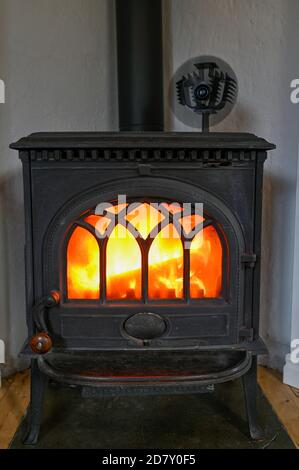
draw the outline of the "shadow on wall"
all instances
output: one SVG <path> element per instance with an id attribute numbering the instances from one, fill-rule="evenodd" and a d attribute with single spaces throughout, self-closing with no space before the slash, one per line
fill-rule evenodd
<path id="1" fill-rule="evenodd" d="M 289 352 L 291 329 L 292 299 L 293 291 L 292 284 L 293 278 L 296 190 L 297 180 L 299 120 L 299 106 L 291 104 L 290 97 L 290 84 L 293 79 L 298 77 L 298 58 L 297 50 L 299 19 L 299 3 L 295 0 L 288 0 L 283 2 L 282 17 L 281 49 L 274 54 L 274 59 L 277 63 L 278 69 L 274 83 L 273 100 L 277 102 L 277 109 L 275 118 L 269 116 L 269 122 L 275 122 L 272 139 L 277 145 L 276 152 L 271 153 L 265 167 L 264 194 L 263 226 L 262 263 L 261 330 L 269 350 L 269 358 L 267 364 L 271 367 L 282 369 L 285 361 L 285 355 Z"/>
<path id="2" fill-rule="evenodd" d="M 21 169 L 5 175 L 0 181 L 0 214 L 1 220 L 0 253 L 1 265 L 0 269 L 1 283 L 1 305 L 0 336 L 5 342 L 6 355 L 5 360 L 4 375 L 8 375 L 13 371 L 22 369 L 27 365 L 27 361 L 17 358 L 17 353 L 20 349 L 25 339 L 25 295 L 24 280 L 25 276 L 24 267 L 24 211 L 22 202 L 22 174 Z"/>
<path id="3" fill-rule="evenodd" d="M 280 230 L 284 223 L 277 216 L 283 184 L 283 180 L 266 170 L 264 176 L 263 216 L 262 257 L 262 280 L 261 303 L 262 314 L 261 321 L 261 328 L 262 336 L 267 345 L 269 352 L 269 356 L 261 358 L 261 364 L 281 370 L 284 364 L 284 358 L 288 351 L 289 345 L 279 340 L 279 336 L 271 326 L 273 319 L 273 313 L 276 318 L 280 316 L 277 311 L 278 304 L 283 302 L 283 283 L 281 277 L 284 269 L 291 271 L 292 267 L 286 265 L 281 259 L 281 255 L 284 251 L 283 246 L 281 250 L 274 248 L 280 243 L 284 243 L 284 237 L 287 233 L 283 234 Z M 281 320 L 283 323 L 283 316 L 289 316 L 281 304 Z M 279 268 L 278 263 L 280 263 L 280 274 L 277 279 L 274 275 L 275 271 Z M 284 189 L 288 191 L 288 183 L 286 180 Z M 268 158 L 277 158 L 275 153 Z M 281 227 L 276 227 L 278 223 Z M 285 321 L 290 321 L 287 317 Z M 292 239 L 292 233 L 289 238 Z"/>
<path id="4" fill-rule="evenodd" d="M 7 18 L 8 13 L 7 2 L 3 1 L 0 6 L 1 10 L 0 19 L 0 77 L 4 80 L 6 87 L 6 104 L 0 104 L 0 261 L 0 338 L 4 340 L 6 354 L 5 358 L 4 375 L 8 375 L 17 369 L 21 369 L 28 363 L 16 357 L 25 339 L 25 314 L 24 263 L 24 233 L 23 200 L 22 170 L 16 159 L 12 159 L 13 153 L 8 148 L 10 141 L 12 121 L 11 114 L 11 100 L 8 95 L 10 90 L 8 76 L 10 66 L 7 39 Z"/>

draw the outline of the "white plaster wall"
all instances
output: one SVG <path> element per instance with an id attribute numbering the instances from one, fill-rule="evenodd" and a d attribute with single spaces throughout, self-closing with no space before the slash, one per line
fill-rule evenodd
<path id="1" fill-rule="evenodd" d="M 0 78 L 4 80 L 6 85 L 6 104 L 0 104 L 0 338 L 5 339 L 7 351 L 7 362 L 6 373 L 22 365 L 16 359 L 26 335 L 24 304 L 24 272 L 23 253 L 24 235 L 22 169 L 16 152 L 8 150 L 9 144 L 22 136 L 38 131 L 77 130 L 103 130 L 116 129 L 117 123 L 115 53 L 114 3 L 110 0 L 0 0 Z"/>
<path id="2" fill-rule="evenodd" d="M 292 342 L 290 346 L 291 354 L 287 354 L 286 361 L 283 372 L 283 379 L 286 384 L 299 388 L 299 364 L 298 360 L 299 356 L 299 292 L 298 288 L 299 278 L 299 164 L 297 170 L 297 181 L 296 204 L 295 236 L 294 251 L 293 285 L 292 311 L 291 332 L 291 338 Z"/>
<path id="3" fill-rule="evenodd" d="M 8 371 L 20 365 L 15 359 L 25 336 L 23 242 L 24 232 L 21 166 L 15 152 L 7 150 L 9 143 L 30 132 L 60 130 L 112 130 L 117 128 L 115 46 L 113 8 L 114 0 L 0 0 L 0 77 L 6 82 L 6 104 L 0 106 L 0 337 L 6 340 L 8 347 Z M 271 350 L 271 364 L 280 367 L 290 342 L 295 195 L 298 134 L 298 108 L 289 102 L 289 81 L 298 75 L 297 41 L 299 2 L 294 0 L 164 0 L 165 53 L 165 86 L 176 68 L 189 58 L 202 54 L 219 56 L 231 64 L 239 79 L 240 92 L 238 104 L 233 112 L 216 130 L 253 132 L 276 143 L 278 147 L 266 164 L 262 290 L 262 333 Z M 168 127 L 175 130 L 186 130 L 185 126 L 174 120 L 168 108 L 166 120 Z"/>
<path id="4" fill-rule="evenodd" d="M 170 53 L 165 72 L 169 75 L 187 59 L 200 55 L 215 55 L 227 61 L 233 68 L 239 80 L 239 92 L 238 103 L 231 115 L 212 130 L 219 131 L 233 131 L 252 132 L 277 144 L 277 150 L 270 153 L 270 157 L 266 163 L 265 172 L 262 279 L 261 284 L 261 328 L 262 334 L 270 349 L 270 365 L 281 368 L 284 362 L 284 355 L 289 349 L 292 294 L 292 276 L 294 233 L 299 107 L 290 103 L 290 90 L 289 86 L 291 79 L 299 77 L 298 55 L 299 23 L 299 2 L 295 0 L 168 0 L 164 3 L 167 17 L 167 33 L 165 37 L 165 46 Z M 186 126 L 177 121 L 171 114 L 169 109 L 168 127 L 177 130 L 187 130 Z"/>

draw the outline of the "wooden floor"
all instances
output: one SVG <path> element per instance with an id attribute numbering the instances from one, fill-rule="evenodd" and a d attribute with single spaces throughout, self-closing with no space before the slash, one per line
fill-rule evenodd
<path id="1" fill-rule="evenodd" d="M 297 448 L 299 449 L 299 389 L 295 389 L 283 384 L 280 375 L 276 372 L 270 369 L 263 367 L 259 367 L 258 374 L 259 383 L 265 395 Z M 0 449 L 4 449 L 8 448 L 11 441 L 28 406 L 29 400 L 29 371 L 25 371 L 3 381 L 2 389 L 0 387 Z"/>
<path id="2" fill-rule="evenodd" d="M 0 449 L 4 449 L 8 447 L 25 413 L 28 406 L 30 393 L 29 390 L 29 382 L 30 374 L 28 370 L 27 370 L 7 379 L 3 379 L 2 388 L 0 388 Z"/>
<path id="3" fill-rule="evenodd" d="M 263 367 L 259 367 L 258 372 L 258 380 L 262 390 L 275 412 L 281 422 L 284 426 L 295 446 L 299 449 L 299 390 L 282 383 L 282 379 L 280 374 L 274 370 Z"/>

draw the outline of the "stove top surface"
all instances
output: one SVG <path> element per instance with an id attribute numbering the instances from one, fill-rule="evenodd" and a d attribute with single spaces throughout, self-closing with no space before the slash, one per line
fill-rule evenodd
<path id="1" fill-rule="evenodd" d="M 276 146 L 262 138 L 249 133 L 210 133 L 188 132 L 80 132 L 44 132 L 40 133 L 34 133 L 27 136 L 12 144 L 10 148 L 19 150 L 34 149 L 69 148 L 110 148 L 114 147 L 123 148 L 135 147 L 152 148 L 183 148 L 222 149 L 273 150 Z"/>

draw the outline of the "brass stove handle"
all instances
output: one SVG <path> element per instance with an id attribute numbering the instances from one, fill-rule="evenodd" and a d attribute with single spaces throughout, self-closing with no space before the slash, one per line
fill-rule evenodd
<path id="1" fill-rule="evenodd" d="M 60 300 L 59 292 L 55 291 L 51 291 L 49 295 L 42 298 L 34 305 L 32 313 L 34 322 L 36 329 L 36 334 L 31 337 L 29 344 L 31 349 L 34 353 L 39 354 L 44 354 L 50 351 L 52 347 L 52 340 L 48 332 L 45 317 L 46 312 L 48 308 L 51 308 L 58 304 Z"/>

